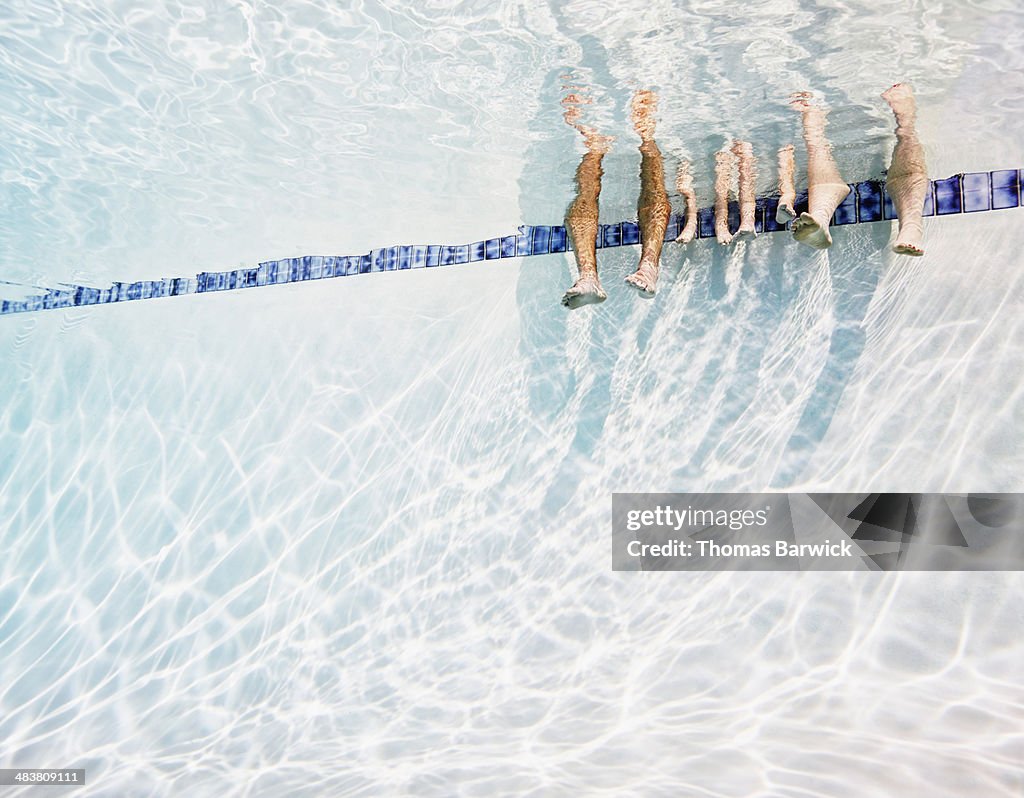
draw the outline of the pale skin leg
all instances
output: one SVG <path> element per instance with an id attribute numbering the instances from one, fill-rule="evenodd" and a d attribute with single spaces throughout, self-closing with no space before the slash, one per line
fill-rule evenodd
<path id="1" fill-rule="evenodd" d="M 792 103 L 802 114 L 804 138 L 808 155 L 808 211 L 801 214 L 792 227 L 794 239 L 818 250 L 831 247 L 832 241 L 828 228 L 834 211 L 850 192 L 849 186 L 843 181 L 831 152 L 831 147 L 824 134 L 826 113 L 824 109 L 809 102 L 809 97 L 806 93 L 795 94 Z"/>
<path id="2" fill-rule="evenodd" d="M 795 199 L 795 184 L 794 180 L 795 166 L 794 148 L 791 144 L 781 148 L 778 152 L 779 185 L 780 197 L 776 213 L 776 224 L 785 224 L 793 220 L 796 216 L 794 209 Z"/>
<path id="3" fill-rule="evenodd" d="M 654 139 L 655 125 L 654 114 L 656 110 L 657 98 L 653 91 L 639 90 L 634 95 L 632 103 L 632 118 L 635 128 L 641 139 L 641 189 L 638 201 L 638 218 L 641 234 L 641 256 L 637 271 L 626 277 L 626 282 L 640 290 L 642 295 L 649 297 L 655 294 L 660 265 L 660 257 L 671 209 L 665 185 L 663 159 Z"/>
<path id="4" fill-rule="evenodd" d="M 676 239 L 677 242 L 686 243 L 692 241 L 695 236 L 697 227 L 697 209 L 696 198 L 693 186 L 693 179 L 690 173 L 690 162 L 683 160 L 678 168 L 676 184 L 677 191 L 685 198 L 685 224 Z"/>
<path id="5" fill-rule="evenodd" d="M 925 198 L 929 185 L 924 150 L 916 131 L 916 106 L 910 85 L 900 83 L 893 86 L 881 95 L 894 111 L 897 125 L 896 130 L 897 141 L 887 176 L 887 190 L 893 202 L 898 217 L 898 231 L 896 243 L 891 247 L 895 253 L 917 256 L 923 255 L 923 211 Z"/>
<path id="6" fill-rule="evenodd" d="M 729 244 L 732 240 L 728 224 L 728 203 L 735 159 L 731 151 L 723 150 L 716 153 L 715 158 L 715 232 L 717 241 L 723 245 Z"/>
<path id="7" fill-rule="evenodd" d="M 570 93 L 562 102 L 567 108 L 564 117 L 566 122 L 577 129 L 584 137 L 587 149 L 576 172 L 577 196 L 568 208 L 565 220 L 568 233 L 571 240 L 578 270 L 578 278 L 572 287 L 566 291 L 562 299 L 562 304 L 571 309 L 602 302 L 608 297 L 600 284 L 597 270 L 596 249 L 603 158 L 610 148 L 613 139 L 599 134 L 579 122 L 580 114 L 578 105 L 587 102 Z"/>
<path id="8" fill-rule="evenodd" d="M 740 217 L 740 223 L 736 234 L 736 238 L 751 238 L 756 236 L 755 221 L 756 200 L 755 195 L 756 167 L 751 143 L 744 141 L 735 141 L 732 150 L 738 164 L 738 193 Z"/>

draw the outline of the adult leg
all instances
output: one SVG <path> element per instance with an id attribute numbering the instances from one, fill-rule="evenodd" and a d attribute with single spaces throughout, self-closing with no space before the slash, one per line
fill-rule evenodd
<path id="1" fill-rule="evenodd" d="M 632 113 L 635 129 L 641 137 L 641 188 L 638 204 L 638 217 L 641 233 L 641 256 L 637 270 L 626 278 L 627 283 L 637 288 L 645 295 L 651 296 L 655 293 L 660 264 L 660 257 L 671 209 L 664 181 L 664 169 L 662 156 L 654 140 L 656 96 L 652 91 L 637 91 L 633 98 Z"/>
<path id="2" fill-rule="evenodd" d="M 817 249 L 827 249 L 833 243 L 828 228 L 836 208 L 850 192 L 849 186 L 843 181 L 831 152 L 831 147 L 824 133 L 826 113 L 823 108 L 811 104 L 807 94 L 799 94 L 794 97 L 793 105 L 802 113 L 803 133 L 808 155 L 808 211 L 801 214 L 792 226 L 794 239 Z"/>
<path id="3" fill-rule="evenodd" d="M 576 171 L 577 196 L 570 205 L 565 218 L 567 230 L 572 242 L 579 277 L 572 287 L 566 291 L 562 299 L 562 304 L 572 309 L 601 302 L 608 298 L 599 281 L 596 259 L 596 238 L 598 229 L 599 197 L 603 172 L 602 161 L 613 140 L 580 123 L 579 98 L 570 94 L 562 103 L 566 106 L 565 121 L 579 131 L 584 137 L 587 149 Z"/>
<path id="4" fill-rule="evenodd" d="M 893 86 L 881 95 L 893 110 L 897 124 L 896 131 L 897 140 L 887 177 L 887 189 L 897 213 L 898 223 L 897 241 L 892 248 L 894 252 L 917 256 L 923 255 L 923 211 L 926 193 L 929 186 L 924 150 L 916 131 L 916 105 L 911 87 L 901 83 Z"/>

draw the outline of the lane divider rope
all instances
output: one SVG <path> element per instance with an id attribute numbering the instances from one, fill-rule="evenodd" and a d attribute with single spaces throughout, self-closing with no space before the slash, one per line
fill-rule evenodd
<path id="1" fill-rule="evenodd" d="M 565 226 L 522 226 L 515 234 L 462 245 L 403 245 L 371 250 L 367 254 L 351 256 L 306 256 L 263 262 L 254 267 L 218 272 L 203 272 L 194 276 L 128 283 L 114 282 L 109 289 L 62 283 L 40 295 L 0 302 L 0 315 L 258 287 L 345 276 L 565 252 L 571 250 Z M 926 197 L 924 216 L 940 216 L 1021 207 L 1024 170 L 1012 169 L 956 175 L 932 182 Z M 896 215 L 884 181 L 872 180 L 849 184 L 853 189 L 834 214 L 832 224 L 838 226 L 896 219 Z M 600 249 L 639 244 L 641 231 L 635 221 L 599 225 L 596 244 Z M 788 227 L 775 222 L 778 197 L 764 197 L 756 199 L 755 229 L 759 233 L 784 231 Z M 697 238 L 714 238 L 714 208 L 698 210 Z M 683 228 L 684 215 L 671 215 L 665 241 L 673 241 Z M 739 223 L 738 204 L 730 203 L 730 229 L 735 232 Z M 798 214 L 807 208 L 806 192 L 797 196 L 794 208 Z"/>

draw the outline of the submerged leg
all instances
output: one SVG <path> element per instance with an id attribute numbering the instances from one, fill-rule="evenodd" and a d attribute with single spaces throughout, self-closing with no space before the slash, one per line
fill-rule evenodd
<path id="1" fill-rule="evenodd" d="M 752 146 L 748 141 L 736 141 L 733 145 L 732 151 L 738 162 L 739 179 L 738 184 L 738 193 L 740 217 L 740 223 L 736 234 L 736 238 L 756 237 L 755 222 L 755 212 L 756 206 L 755 189 L 756 169 Z"/>
<path id="2" fill-rule="evenodd" d="M 802 114 L 804 137 L 808 155 L 808 211 L 801 214 L 792 227 L 794 239 L 817 249 L 827 249 L 833 243 L 828 228 L 836 208 L 850 192 L 849 186 L 843 181 L 831 152 L 831 147 L 824 133 L 826 113 L 823 108 L 810 104 L 808 94 L 795 94 L 793 104 Z"/>
<path id="3" fill-rule="evenodd" d="M 715 158 L 715 232 L 717 241 L 723 245 L 731 243 L 732 237 L 729 231 L 728 220 L 728 203 L 735 157 L 728 150 L 723 150 L 716 153 Z"/>
<path id="4" fill-rule="evenodd" d="M 900 83 L 893 86 L 882 95 L 894 112 L 897 125 L 896 132 L 897 140 L 887 177 L 887 189 L 897 213 L 898 223 L 897 241 L 892 248 L 895 253 L 919 256 L 924 255 L 923 242 L 923 212 L 925 197 L 929 186 L 924 150 L 916 131 L 916 106 L 911 86 Z"/>
<path id="5" fill-rule="evenodd" d="M 793 220 L 797 216 L 794 209 L 795 197 L 795 184 L 794 179 L 795 169 L 794 146 L 790 144 L 781 148 L 778 153 L 779 187 L 780 197 L 776 213 L 776 224 L 785 224 Z"/>
<path id="6" fill-rule="evenodd" d="M 572 243 L 579 277 L 572 287 L 566 291 L 562 299 L 562 304 L 571 309 L 602 302 L 607 298 L 598 278 L 596 258 L 596 238 L 598 229 L 599 197 L 603 172 L 602 161 L 614 139 L 600 135 L 590 128 L 579 123 L 579 98 L 569 95 L 562 103 L 567 106 L 564 120 L 583 134 L 587 149 L 576 172 L 577 196 L 568 208 L 565 220 L 568 233 Z"/>
<path id="7" fill-rule="evenodd" d="M 688 243 L 695 237 L 697 226 L 697 208 L 692 176 L 690 172 L 690 163 L 684 160 L 680 164 L 677 174 L 676 187 L 678 192 L 685 198 L 685 224 L 676 239 L 677 242 Z"/>
<path id="8" fill-rule="evenodd" d="M 664 181 L 663 159 L 654 139 L 655 124 L 654 115 L 657 99 L 652 91 L 637 91 L 633 98 L 632 115 L 635 128 L 641 139 L 641 188 L 638 204 L 638 217 L 641 233 L 641 255 L 637 271 L 626 277 L 627 283 L 635 287 L 648 297 L 655 294 L 660 265 L 660 257 L 671 209 Z"/>

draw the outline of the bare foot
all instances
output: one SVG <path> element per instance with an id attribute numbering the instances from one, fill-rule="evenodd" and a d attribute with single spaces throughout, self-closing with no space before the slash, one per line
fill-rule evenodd
<path id="1" fill-rule="evenodd" d="M 796 214 L 794 209 L 791 204 L 780 201 L 777 208 L 776 215 L 776 223 L 782 225 L 786 224 L 796 218 Z"/>
<path id="2" fill-rule="evenodd" d="M 792 227 L 793 235 L 796 240 L 817 249 L 828 249 L 832 244 L 832 240 L 828 230 L 828 225 L 822 225 L 808 213 L 804 212 L 794 223 Z"/>
<path id="3" fill-rule="evenodd" d="M 694 240 L 697 230 L 697 219 L 695 213 L 688 213 L 683 227 L 675 240 L 678 243 L 685 244 Z"/>
<path id="4" fill-rule="evenodd" d="M 628 284 L 638 289 L 643 297 L 650 298 L 654 296 L 659 273 L 658 266 L 642 260 L 636 272 L 627 276 L 625 280 Z"/>
<path id="5" fill-rule="evenodd" d="M 825 249 L 831 246 L 832 239 L 828 231 L 829 224 L 836 207 L 843 201 L 850 192 L 848 184 L 826 184 L 812 186 L 812 197 L 814 201 L 811 210 L 826 220 L 820 223 L 816 217 L 807 212 L 801 214 L 791 227 L 795 240 L 818 249 Z"/>
<path id="6" fill-rule="evenodd" d="M 715 235 L 718 243 L 724 245 L 731 243 L 733 237 L 728 228 L 727 220 L 725 221 L 716 221 L 715 226 Z"/>
<path id="7" fill-rule="evenodd" d="M 897 242 L 892 248 L 894 253 L 915 256 L 924 256 L 924 250 L 916 245 L 904 242 Z"/>
<path id="8" fill-rule="evenodd" d="M 574 285 L 566 291 L 562 299 L 562 305 L 571 309 L 576 309 L 586 305 L 602 303 L 607 297 L 596 276 L 579 278 Z"/>
<path id="9" fill-rule="evenodd" d="M 922 223 L 911 221 L 899 226 L 896 241 L 892 247 L 893 252 L 912 256 L 924 256 L 923 240 L 924 234 Z"/>

